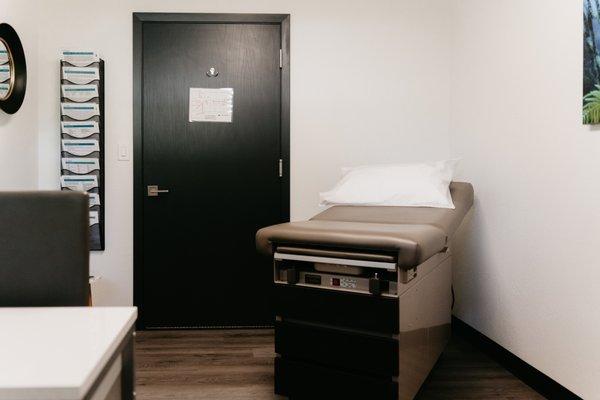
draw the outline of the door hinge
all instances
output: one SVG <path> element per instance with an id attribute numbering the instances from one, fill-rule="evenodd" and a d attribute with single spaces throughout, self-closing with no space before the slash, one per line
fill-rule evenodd
<path id="1" fill-rule="evenodd" d="M 283 177 L 283 160 L 281 159 L 279 159 L 278 166 L 278 173 L 280 178 Z"/>
<path id="2" fill-rule="evenodd" d="M 281 69 L 283 66 L 283 58 L 282 49 L 280 49 L 279 52 L 279 68 Z"/>

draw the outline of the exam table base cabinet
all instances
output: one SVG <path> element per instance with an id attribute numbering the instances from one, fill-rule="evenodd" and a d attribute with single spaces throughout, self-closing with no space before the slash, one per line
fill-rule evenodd
<path id="1" fill-rule="evenodd" d="M 446 345 L 450 335 L 451 311 L 451 255 L 446 249 L 416 267 L 416 274 L 406 281 L 406 273 L 397 269 L 396 274 L 396 294 L 383 293 L 378 295 L 362 291 L 326 288 L 300 280 L 294 284 L 280 280 L 281 263 L 275 260 L 275 308 L 276 312 L 275 343 L 277 356 L 275 362 L 275 393 L 296 399 L 316 397 L 378 399 L 413 399 Z"/>

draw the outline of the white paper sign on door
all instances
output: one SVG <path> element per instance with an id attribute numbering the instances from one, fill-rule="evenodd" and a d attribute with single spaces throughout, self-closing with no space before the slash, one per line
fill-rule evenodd
<path id="1" fill-rule="evenodd" d="M 221 88 L 217 89 L 201 88 L 190 88 L 189 107 L 189 122 L 220 122 L 231 123 L 233 110 L 233 97 L 234 93 L 233 88 Z"/>

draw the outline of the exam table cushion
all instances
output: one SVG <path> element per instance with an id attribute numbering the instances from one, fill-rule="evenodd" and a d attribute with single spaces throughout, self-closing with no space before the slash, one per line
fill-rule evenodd
<path id="1" fill-rule="evenodd" d="M 371 223 L 404 224 L 423 224 L 436 226 L 441 229 L 450 237 L 458 227 L 473 203 L 473 188 L 470 183 L 452 182 L 450 186 L 450 192 L 456 209 L 448 209 L 424 207 L 400 207 L 356 206 L 334 206 L 315 216 L 310 220 L 329 221 L 345 221 Z"/>
<path id="2" fill-rule="evenodd" d="M 267 242 L 305 244 L 318 244 L 319 246 L 397 252 L 399 264 L 405 266 L 417 265 L 424 261 L 444 248 L 446 244 L 446 235 L 442 230 L 431 225 L 405 224 L 362 223 L 339 221 L 326 221 L 310 220 L 312 221 L 296 222 L 278 225 L 259 231 L 259 243 L 268 246 L 261 251 L 269 253 L 271 245 Z M 268 237 L 268 241 L 262 240 L 264 234 Z"/>
<path id="3" fill-rule="evenodd" d="M 364 206 L 335 206 L 319 214 L 308 221 L 280 224 L 258 230 L 256 237 L 257 249 L 263 254 L 272 255 L 275 245 L 294 245 L 346 250 L 353 249 L 392 252 L 397 254 L 399 268 L 411 268 L 423 262 L 446 247 L 448 239 L 453 234 L 472 205 L 473 201 L 473 189 L 471 184 L 454 182 L 449 186 L 456 209 L 447 209 L 416 207 Z"/>

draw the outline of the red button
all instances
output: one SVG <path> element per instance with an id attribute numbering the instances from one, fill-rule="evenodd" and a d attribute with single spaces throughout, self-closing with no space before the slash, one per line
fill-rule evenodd
<path id="1" fill-rule="evenodd" d="M 340 286 L 340 279 L 338 278 L 331 278 L 331 282 L 332 286 Z"/>

